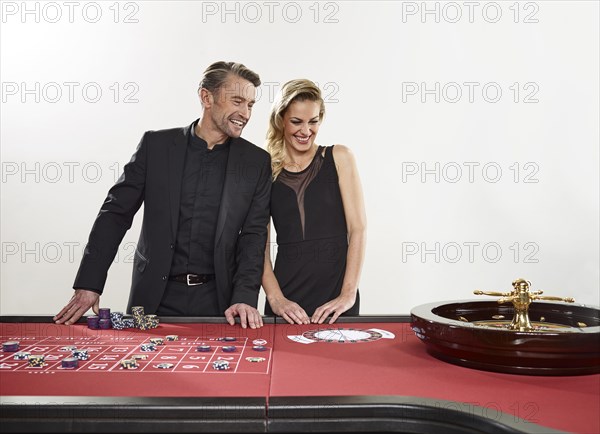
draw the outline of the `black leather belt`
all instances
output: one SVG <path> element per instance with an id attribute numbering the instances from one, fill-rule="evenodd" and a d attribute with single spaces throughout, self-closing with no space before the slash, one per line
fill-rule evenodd
<path id="1" fill-rule="evenodd" d="M 170 275 L 169 280 L 187 284 L 188 286 L 192 286 L 199 285 L 209 282 L 215 278 L 215 274 L 183 274 L 179 275 L 171 276 Z"/>

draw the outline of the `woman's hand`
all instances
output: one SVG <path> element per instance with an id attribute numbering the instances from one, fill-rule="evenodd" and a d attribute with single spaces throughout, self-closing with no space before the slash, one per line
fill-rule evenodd
<path id="1" fill-rule="evenodd" d="M 343 293 L 334 299 L 324 304 L 316 309 L 311 319 L 311 323 L 317 323 L 322 324 L 329 315 L 333 315 L 328 324 L 333 324 L 339 316 L 354 306 L 356 299 L 356 292 L 352 293 Z"/>
<path id="2" fill-rule="evenodd" d="M 268 300 L 271 308 L 275 314 L 282 317 L 291 324 L 310 324 L 310 319 L 302 307 L 296 303 L 284 297 L 281 297 L 274 300 Z"/>

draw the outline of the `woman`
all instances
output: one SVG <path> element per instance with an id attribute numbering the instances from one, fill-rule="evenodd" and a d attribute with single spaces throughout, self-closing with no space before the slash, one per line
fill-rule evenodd
<path id="1" fill-rule="evenodd" d="M 358 284 L 363 263 L 366 239 L 366 219 L 362 190 L 353 153 L 344 145 L 317 146 L 315 140 L 326 109 L 319 89 L 312 81 L 301 79 L 286 82 L 272 106 L 267 137 L 267 148 L 272 158 L 273 182 L 271 197 L 271 215 L 277 234 L 278 249 L 276 263 L 273 271 L 268 241 L 262 283 L 266 296 L 265 315 L 276 314 L 293 324 L 323 323 L 331 314 L 330 325 L 342 314 L 357 315 L 359 311 Z"/>

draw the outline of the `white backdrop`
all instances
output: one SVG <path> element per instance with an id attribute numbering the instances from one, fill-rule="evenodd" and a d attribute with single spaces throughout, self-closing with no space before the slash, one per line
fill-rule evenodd
<path id="1" fill-rule="evenodd" d="M 315 2 L 77 1 L 71 2 L 1 1 L 0 60 L 1 104 L 1 314 L 55 314 L 68 300 L 88 233 L 105 195 L 132 154 L 144 130 L 187 125 L 201 115 L 196 88 L 204 67 L 217 60 L 239 61 L 259 73 L 264 83 L 244 137 L 263 147 L 269 108 L 276 90 L 288 79 L 304 77 L 317 82 L 324 92 L 328 111 L 317 141 L 321 144 L 343 143 L 355 151 L 363 184 L 368 218 L 368 248 L 361 282 L 362 314 L 408 314 L 413 306 L 428 302 L 470 298 L 474 289 L 509 291 L 513 279 L 524 276 L 549 295 L 574 296 L 579 303 L 599 305 L 599 3 L 595 1 L 475 2 L 427 2 L 355 1 Z M 133 255 L 141 220 L 141 209 L 120 249 L 109 274 L 102 305 L 119 310 L 126 308 Z"/>

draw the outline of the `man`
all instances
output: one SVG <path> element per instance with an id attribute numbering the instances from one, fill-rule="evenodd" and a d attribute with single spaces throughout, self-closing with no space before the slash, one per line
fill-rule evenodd
<path id="1" fill-rule="evenodd" d="M 54 318 L 57 324 L 74 324 L 91 306 L 96 313 L 109 268 L 125 233 L 131 226 L 133 217 L 144 202 L 144 216 L 134 261 L 131 291 L 127 310 L 136 305 L 144 306 L 146 312 L 160 315 L 215 316 L 224 314 L 230 324 L 235 324 L 234 316 L 239 316 L 241 327 L 262 327 L 262 318 L 257 308 L 267 235 L 271 181 L 270 157 L 268 153 L 240 137 L 243 129 L 250 118 L 260 77 L 240 63 L 216 62 L 207 68 L 200 83 L 199 93 L 204 115 L 188 127 L 146 132 L 119 180 L 110 190 L 92 228 L 74 285 L 74 294 L 70 301 Z"/>

